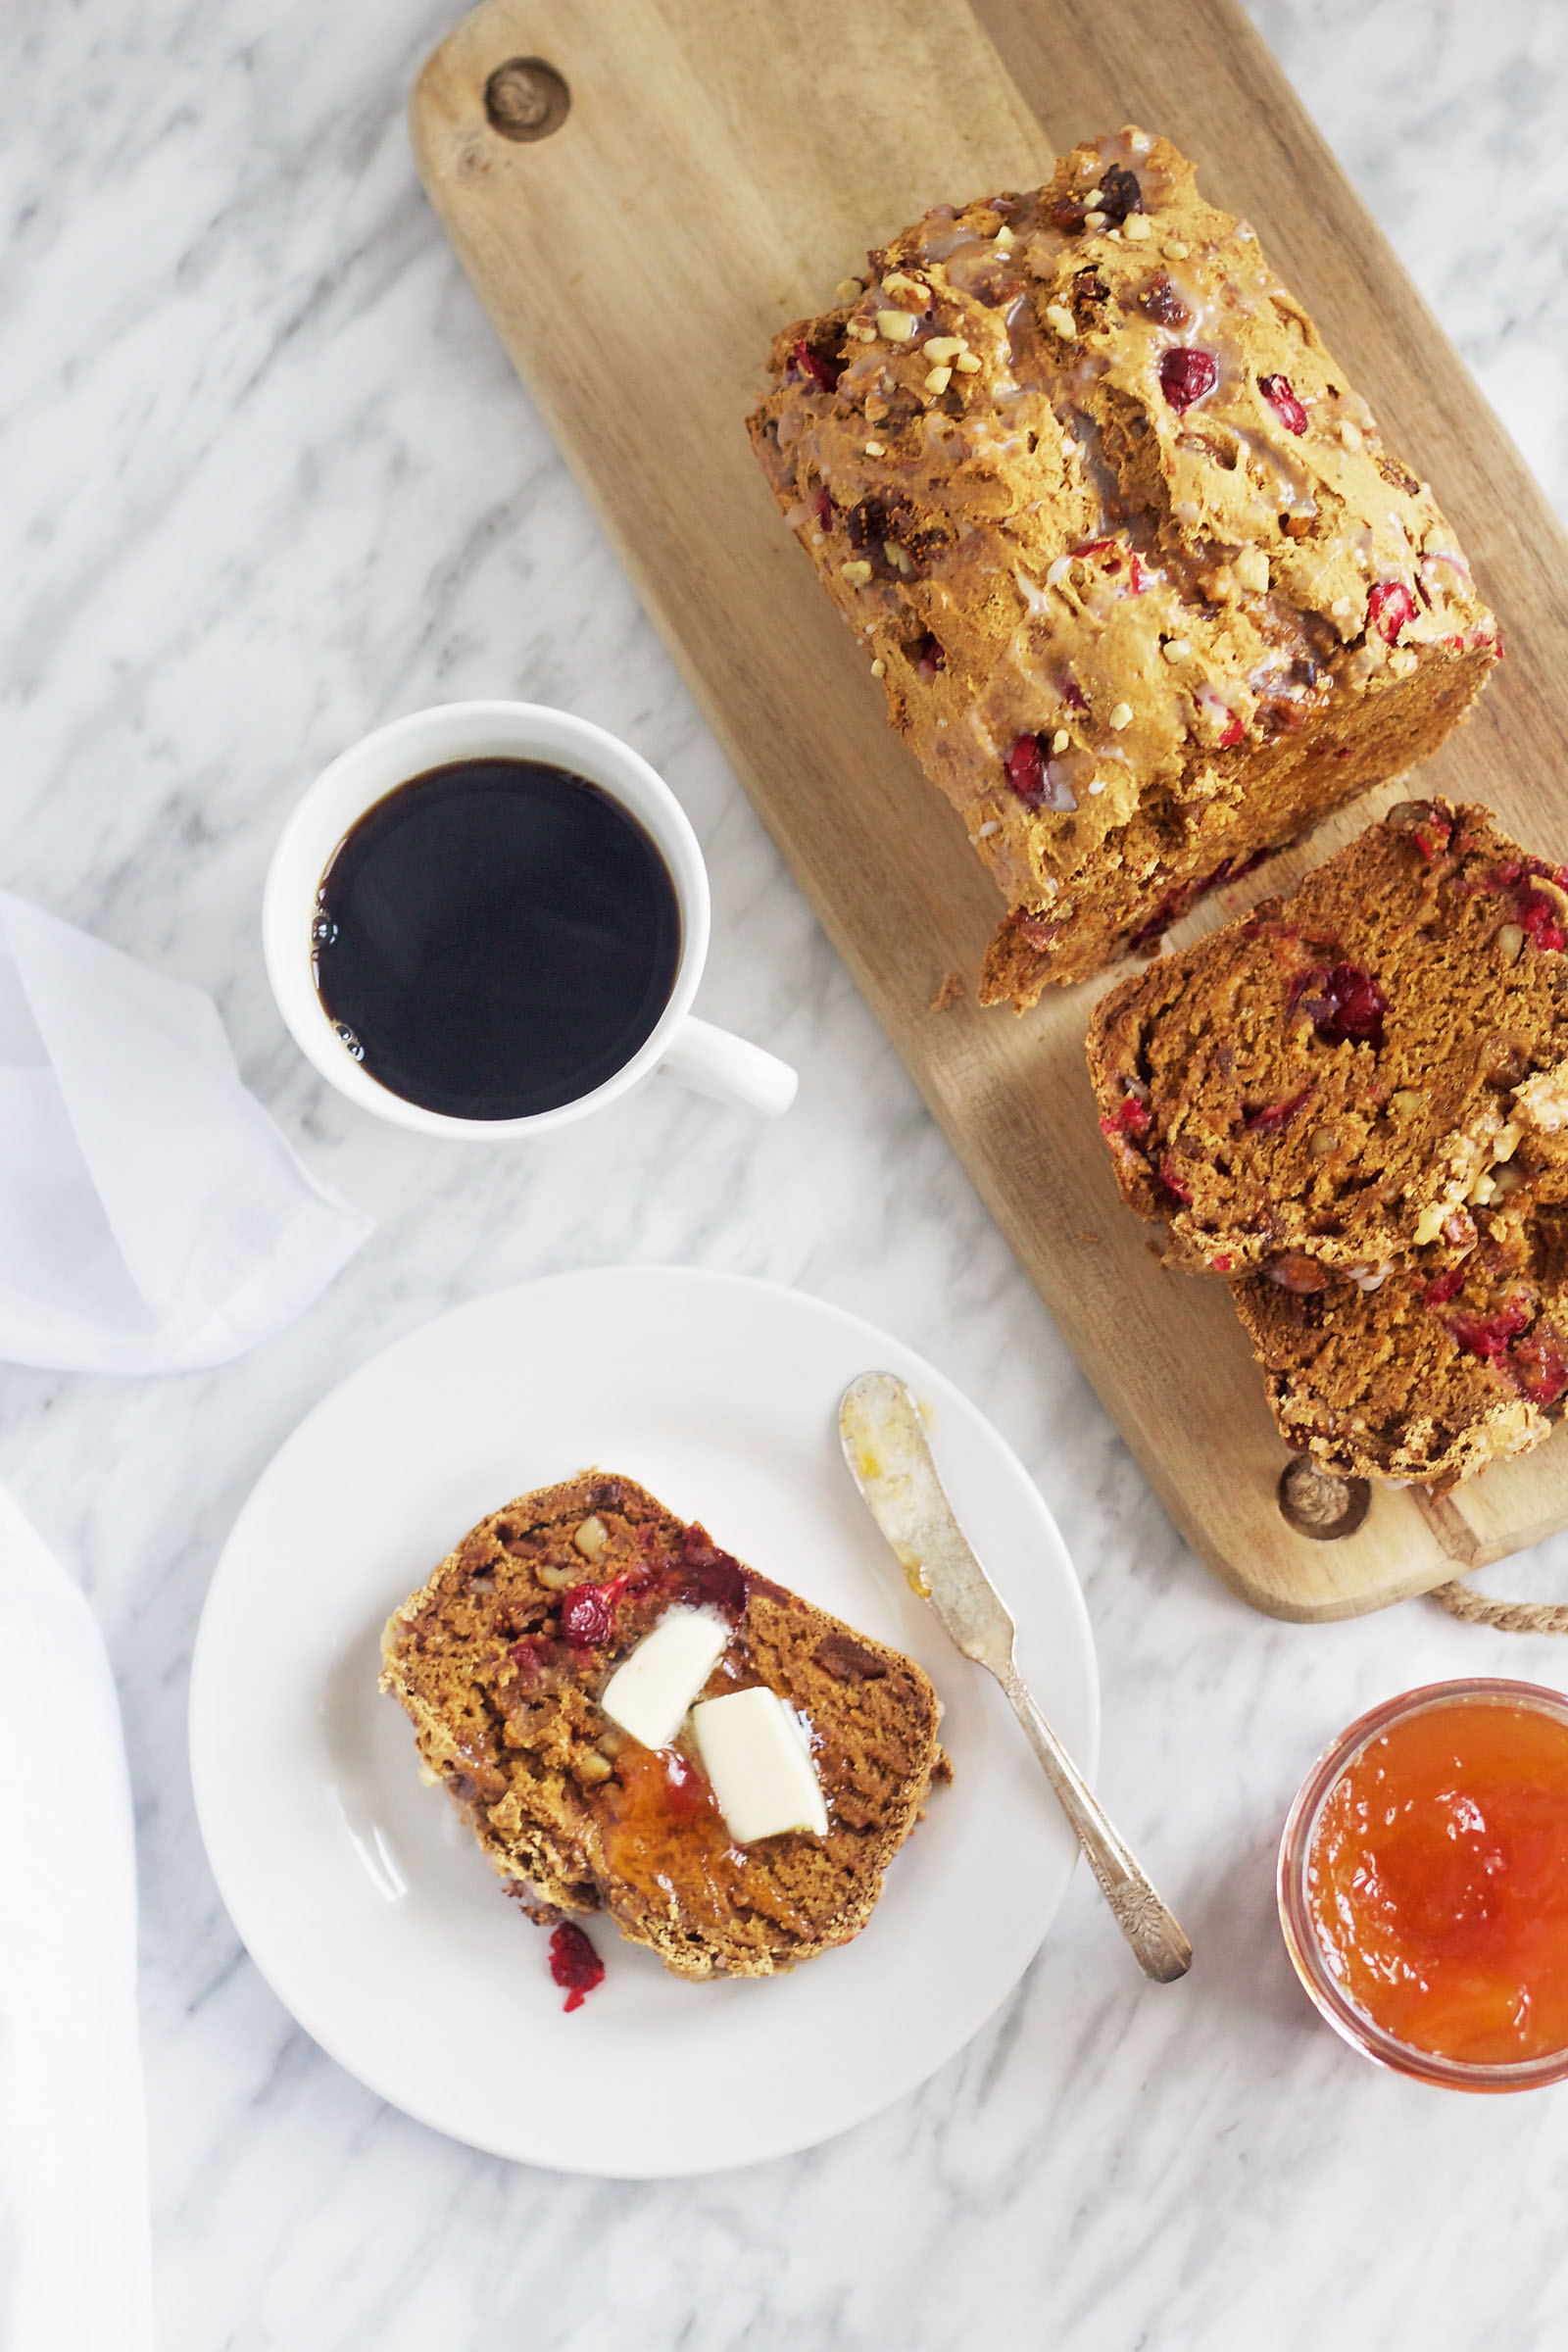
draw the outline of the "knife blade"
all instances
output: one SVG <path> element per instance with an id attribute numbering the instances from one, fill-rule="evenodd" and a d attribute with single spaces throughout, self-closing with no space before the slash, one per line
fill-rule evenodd
<path id="1" fill-rule="evenodd" d="M 1000 1674 L 1014 1654 L 1015 1625 L 961 1530 L 936 1470 L 917 1404 L 907 1387 L 891 1373 L 864 1373 L 846 1390 L 840 1407 L 840 1433 L 847 1462 L 875 1520 L 901 1563 L 911 1589 L 931 1605 L 953 1642 L 966 1656 Z"/>

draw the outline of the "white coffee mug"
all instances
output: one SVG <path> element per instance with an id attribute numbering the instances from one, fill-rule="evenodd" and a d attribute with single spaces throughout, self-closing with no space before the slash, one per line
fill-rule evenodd
<path id="1" fill-rule="evenodd" d="M 776 1117 L 790 1106 L 798 1076 L 782 1059 L 690 1013 L 710 944 L 710 900 L 705 863 L 692 826 L 668 786 L 636 752 L 591 722 L 547 707 L 502 701 L 473 701 L 426 709 L 378 728 L 339 756 L 305 793 L 286 823 L 270 862 L 263 901 L 263 940 L 268 975 L 280 1011 L 297 1044 L 317 1069 L 350 1101 L 389 1121 L 421 1132 L 486 1141 L 544 1132 L 589 1115 L 661 1071 L 703 1094 Z M 616 1072 L 582 1096 L 549 1110 L 511 1119 L 463 1118 L 422 1107 L 390 1091 L 347 1052 L 314 984 L 313 936 L 322 879 L 339 845 L 362 816 L 399 786 L 456 760 L 492 758 L 526 759 L 581 775 L 620 805 L 650 836 L 665 863 L 679 903 L 681 945 L 674 982 L 663 1011 L 648 1038 Z"/>

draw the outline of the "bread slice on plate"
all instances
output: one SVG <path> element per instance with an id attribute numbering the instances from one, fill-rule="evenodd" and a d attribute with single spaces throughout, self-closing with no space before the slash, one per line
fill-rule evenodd
<path id="1" fill-rule="evenodd" d="M 476 1525 L 386 1625 L 381 1683 L 409 1712 L 426 1772 L 444 1784 L 509 1892 L 542 1922 L 600 1912 L 683 1978 L 773 1975 L 852 1939 L 868 1922 L 888 1865 L 919 1820 L 933 1781 L 948 1778 L 935 1690 L 919 1666 L 750 1570 L 628 1478 L 594 1469 L 511 1502 Z"/>

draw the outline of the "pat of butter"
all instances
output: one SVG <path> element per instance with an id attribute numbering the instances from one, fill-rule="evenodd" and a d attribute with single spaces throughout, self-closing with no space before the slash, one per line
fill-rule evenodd
<path id="1" fill-rule="evenodd" d="M 810 1759 L 782 1702 L 772 1690 L 760 1686 L 698 1703 L 692 1710 L 692 1724 L 701 1757 L 728 1831 L 737 1843 L 745 1844 L 781 1832 L 799 1830 L 825 1837 L 829 1828 L 826 1809 Z"/>
<path id="2" fill-rule="evenodd" d="M 668 1611 L 614 1672 L 601 1696 L 601 1708 L 612 1721 L 651 1748 L 668 1746 L 728 1642 L 731 1629 L 710 1611 L 677 1607 Z"/>

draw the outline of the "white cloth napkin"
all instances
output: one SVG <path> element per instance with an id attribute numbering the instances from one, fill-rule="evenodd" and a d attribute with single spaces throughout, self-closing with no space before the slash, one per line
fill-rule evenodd
<path id="1" fill-rule="evenodd" d="M 5 892 L 0 892 L 0 1358 L 43 1367 L 135 1373 L 184 1370 L 225 1361 L 287 1324 L 312 1301 L 371 1230 L 369 1222 L 307 1172 L 262 1106 L 244 1089 L 214 1003 L 200 990 L 156 974 L 116 950 Z"/>
<path id="2" fill-rule="evenodd" d="M 132 1814 L 116 1692 L 101 1636 L 82 1593 L 0 1489 L 0 2352 L 151 2352 L 150 2246 L 143 2098 L 135 2002 L 136 1906 Z"/>

